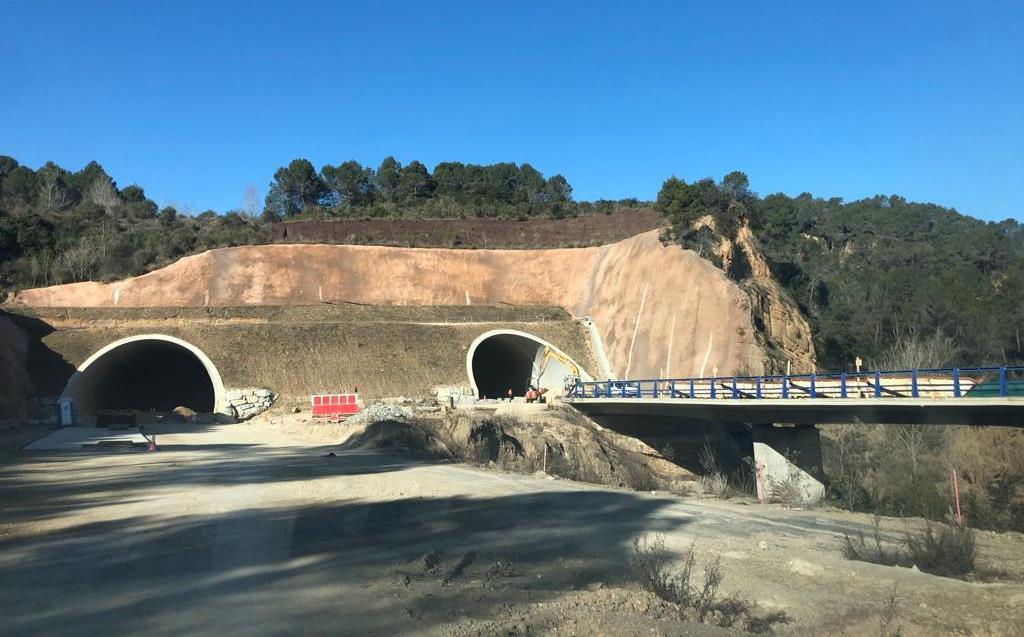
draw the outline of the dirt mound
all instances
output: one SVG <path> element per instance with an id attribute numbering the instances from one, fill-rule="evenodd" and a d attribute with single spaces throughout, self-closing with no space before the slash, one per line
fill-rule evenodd
<path id="1" fill-rule="evenodd" d="M 431 457 L 466 463 L 487 465 L 522 473 L 544 472 L 548 475 L 574 480 L 637 490 L 668 490 L 684 493 L 692 492 L 694 475 L 684 469 L 664 459 L 655 451 L 640 441 L 602 429 L 578 412 L 568 407 L 557 407 L 525 418 L 495 415 L 487 411 L 458 411 L 446 415 L 414 418 L 407 421 L 377 421 L 347 441 L 346 447 L 398 448 Z"/>
<path id="2" fill-rule="evenodd" d="M 27 397 L 30 391 L 31 385 L 26 365 L 28 350 L 28 337 L 4 313 L 0 312 L 0 419 L 21 419 L 27 417 Z"/>
<path id="3" fill-rule="evenodd" d="M 198 414 L 195 411 L 185 406 L 179 406 L 174 408 L 171 412 L 178 422 L 193 422 Z"/>
<path id="4" fill-rule="evenodd" d="M 664 220 L 655 210 L 646 208 L 610 214 L 594 214 L 558 220 L 550 219 L 507 220 L 503 219 L 352 219 L 328 221 L 298 221 L 272 224 L 269 231 L 275 242 L 380 245 L 403 247 L 498 248 L 527 249 L 593 246 L 616 242 L 664 226 Z"/>

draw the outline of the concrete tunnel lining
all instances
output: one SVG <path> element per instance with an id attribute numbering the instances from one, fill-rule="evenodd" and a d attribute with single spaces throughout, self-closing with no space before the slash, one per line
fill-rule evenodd
<path id="1" fill-rule="evenodd" d="M 163 334 L 144 334 L 117 340 L 98 350 L 79 366 L 68 381 L 61 395 L 75 400 L 77 410 L 81 417 L 89 418 L 100 408 L 130 408 L 167 410 L 182 404 L 200 412 L 224 412 L 226 406 L 224 385 L 219 372 L 208 356 L 197 347 L 183 340 Z M 118 391 L 125 391 L 136 394 L 110 404 L 109 394 Z"/>
<path id="2" fill-rule="evenodd" d="M 539 387 L 547 388 L 551 394 L 561 395 L 565 376 L 570 375 L 570 369 L 556 358 L 550 358 L 544 374 L 540 379 L 535 379 L 543 358 L 544 350 L 548 348 L 575 364 L 584 380 L 592 380 L 584 368 L 559 348 L 539 337 L 529 333 L 510 329 L 499 329 L 486 332 L 475 339 L 468 349 L 466 361 L 467 374 L 475 396 L 479 398 L 504 398 L 510 388 L 515 396 L 523 396 L 528 384 L 536 380 Z"/>

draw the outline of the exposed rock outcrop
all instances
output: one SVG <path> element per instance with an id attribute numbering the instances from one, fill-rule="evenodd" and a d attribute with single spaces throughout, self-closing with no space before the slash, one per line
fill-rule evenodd
<path id="1" fill-rule="evenodd" d="M 744 224 L 738 230 L 733 249 L 742 251 L 749 267 L 749 275 L 739 283 L 751 296 L 754 325 L 768 357 L 765 367 L 774 372 L 784 372 L 788 361 L 793 372 L 814 372 L 816 363 L 815 351 L 810 327 L 800 310 L 784 291 L 772 275 L 766 260 L 758 248 L 748 225 Z"/>
<path id="2" fill-rule="evenodd" d="M 757 341 L 765 353 L 764 368 L 771 373 L 784 373 L 788 368 L 793 372 L 810 372 L 816 369 L 816 356 L 810 327 L 802 313 L 774 278 L 766 261 L 746 220 L 740 219 L 735 235 L 732 239 L 724 237 L 717 231 L 713 217 L 708 214 L 693 223 L 694 230 L 704 230 L 711 244 L 708 258 L 731 276 L 749 296 L 751 313 Z"/>

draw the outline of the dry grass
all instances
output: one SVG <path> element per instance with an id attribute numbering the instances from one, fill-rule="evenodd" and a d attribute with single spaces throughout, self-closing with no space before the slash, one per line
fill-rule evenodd
<path id="1" fill-rule="evenodd" d="M 755 604 L 741 598 L 735 593 L 725 596 L 721 595 L 720 588 L 723 578 L 720 562 L 718 558 L 704 567 L 699 577 L 696 565 L 695 544 L 691 544 L 683 559 L 681 571 L 674 571 L 670 568 L 674 557 L 666 548 L 662 536 L 655 536 L 646 540 L 634 539 L 631 567 L 642 588 L 653 593 L 661 599 L 677 607 L 680 620 L 713 624 L 724 628 L 741 627 L 749 633 L 772 633 L 774 624 L 789 623 L 792 619 L 783 612 L 755 615 Z"/>
<path id="2" fill-rule="evenodd" d="M 877 518 L 875 518 L 871 540 L 866 539 L 863 533 L 858 533 L 852 537 L 848 534 L 844 536 L 842 552 L 847 559 L 867 562 L 889 566 L 915 566 L 921 571 L 942 577 L 965 578 L 974 573 L 977 553 L 974 530 L 952 524 L 937 524 L 929 522 L 917 532 L 907 529 L 899 543 L 883 541 Z"/>
<path id="3" fill-rule="evenodd" d="M 873 530 L 870 540 L 865 537 L 864 533 L 859 531 L 853 536 L 845 534 L 842 549 L 843 555 L 846 559 L 890 566 L 898 565 L 910 567 L 911 563 L 901 546 L 883 540 L 879 518 L 875 517 L 873 521 Z"/>
<path id="4" fill-rule="evenodd" d="M 897 591 L 894 586 L 883 602 L 879 620 L 879 637 L 903 637 L 902 629 L 900 625 L 896 623 L 898 616 L 898 604 Z"/>
<path id="5" fill-rule="evenodd" d="M 699 453 L 698 458 L 702 473 L 697 480 L 700 491 L 705 494 L 711 495 L 717 498 L 727 498 L 730 494 L 730 486 L 728 478 L 722 470 L 714 448 L 709 441 L 705 442 Z"/>
<path id="6" fill-rule="evenodd" d="M 951 524 L 938 524 L 928 523 L 918 534 L 907 533 L 904 541 L 912 563 L 925 572 L 945 577 L 966 577 L 974 571 L 977 552 L 974 533 L 971 529 Z"/>

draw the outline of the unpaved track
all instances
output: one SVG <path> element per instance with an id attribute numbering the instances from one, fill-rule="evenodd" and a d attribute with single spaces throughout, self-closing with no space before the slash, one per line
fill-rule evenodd
<path id="1" fill-rule="evenodd" d="M 117 634 L 175 635 L 350 634 L 392 635 L 545 633 L 578 634 L 722 634 L 717 630 L 681 624 L 667 617 L 650 597 L 638 593 L 626 566 L 632 537 L 646 533 L 664 533 L 671 548 L 680 549 L 696 539 L 702 560 L 722 556 L 726 591 L 738 590 L 767 609 L 784 609 L 797 619 L 783 634 L 877 634 L 877 609 L 889 587 L 899 585 L 906 634 L 936 634 L 964 626 L 968 634 L 1014 634 L 1024 623 L 1024 586 L 1018 584 L 969 584 L 897 569 L 845 562 L 838 554 L 837 532 L 866 522 L 866 517 L 830 512 L 788 512 L 773 508 L 635 493 L 456 466 L 421 463 L 374 451 L 342 451 L 297 440 L 263 425 L 226 425 L 160 435 L 160 453 L 25 452 L 0 456 L 0 635 Z M 413 558 L 438 549 L 456 557 L 474 551 L 475 560 L 448 584 L 419 568 Z M 1024 541 L 1010 536 L 985 540 L 984 551 L 1003 568 L 1020 574 Z M 511 561 L 514 572 L 495 575 L 495 563 Z"/>

